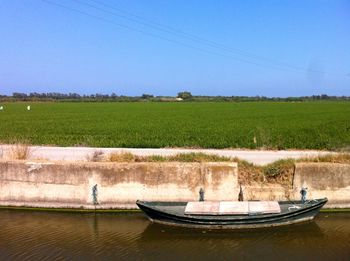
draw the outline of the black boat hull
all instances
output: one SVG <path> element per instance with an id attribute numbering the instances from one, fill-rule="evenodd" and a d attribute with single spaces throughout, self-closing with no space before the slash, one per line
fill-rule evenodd
<path id="1" fill-rule="evenodd" d="M 245 229 L 280 226 L 293 224 L 312 220 L 316 216 L 327 201 L 327 198 L 310 201 L 304 204 L 299 201 L 284 201 L 279 202 L 283 210 L 280 214 L 249 215 L 242 216 L 236 215 L 232 215 L 222 216 L 218 215 L 214 216 L 210 215 L 184 215 L 183 210 L 187 202 L 147 202 L 137 201 L 136 203 L 139 207 L 149 218 L 153 222 L 167 225 L 196 228 L 219 229 Z M 297 205 L 299 208 L 292 207 Z"/>

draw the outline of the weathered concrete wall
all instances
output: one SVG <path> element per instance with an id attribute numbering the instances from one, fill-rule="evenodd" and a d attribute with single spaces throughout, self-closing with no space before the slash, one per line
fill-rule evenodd
<path id="1" fill-rule="evenodd" d="M 299 197 L 293 198 L 293 191 L 287 187 L 284 187 L 278 184 L 253 184 L 255 185 L 245 186 L 244 189 L 244 200 L 272 200 L 270 201 L 279 200 L 293 200 L 301 198 Z"/>
<path id="2" fill-rule="evenodd" d="M 92 188 L 96 183 L 98 187 L 98 208 L 136 208 L 135 200 L 180 201 L 197 200 L 200 188 L 204 188 L 206 200 L 237 200 L 239 190 L 236 163 L 115 163 L 70 162 L 37 162 L 15 161 L 0 161 L 0 205 L 13 206 L 75 208 L 93 208 Z M 308 187 L 307 199 L 327 197 L 329 201 L 325 207 L 350 207 L 350 164 L 312 163 L 298 163 L 296 165 L 292 189 L 276 184 L 257 184 L 243 187 L 245 200 L 287 200 L 300 199 L 300 187 Z"/>
<path id="3" fill-rule="evenodd" d="M 0 161 L 0 204 L 11 206 L 53 207 L 84 208 L 93 208 L 92 186 L 98 184 L 98 196 L 99 208 L 134 208 L 136 199 L 146 200 L 175 201 L 197 200 L 200 188 L 205 189 L 205 198 L 209 200 L 230 200 L 238 194 L 237 181 L 237 163 L 231 163 L 98 163 L 69 163 L 65 162 L 59 163 L 48 163 L 17 161 Z"/>
<path id="4" fill-rule="evenodd" d="M 322 163 L 296 163 L 295 170 L 293 181 L 293 186 L 290 188 L 276 184 L 257 184 L 245 187 L 244 193 L 245 195 L 245 200 L 293 200 L 301 198 L 300 191 L 302 187 L 308 187 L 307 198 L 308 199 L 328 197 L 328 203 L 324 206 L 327 208 L 350 208 L 350 164 Z"/>
<path id="5" fill-rule="evenodd" d="M 318 198 L 327 197 L 329 201 L 326 206 L 329 207 L 350 207 L 350 164 L 322 163 L 297 163 L 296 165 L 293 183 L 293 192 L 295 197 L 300 196 L 299 192 L 301 187 L 307 187 L 308 189 L 307 198 Z"/>

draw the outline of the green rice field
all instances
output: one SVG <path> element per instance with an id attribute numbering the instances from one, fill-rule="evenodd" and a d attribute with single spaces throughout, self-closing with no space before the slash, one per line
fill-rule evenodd
<path id="1" fill-rule="evenodd" d="M 325 149 L 350 148 L 350 102 L 323 102 L 243 102 L 239 103 L 229 102 L 136 102 L 132 103 L 122 102 L 89 103 L 85 102 L 54 102 L 36 103 L 30 102 L 2 103 L 4 110 L 0 111 L 0 143 L 11 143 L 24 142 L 41 145 L 78 146 L 109 147 L 137 147 L 141 148 L 180 147 L 223 148 L 242 148 L 297 149 Z M 31 105 L 31 110 L 27 112 L 27 105 Z"/>

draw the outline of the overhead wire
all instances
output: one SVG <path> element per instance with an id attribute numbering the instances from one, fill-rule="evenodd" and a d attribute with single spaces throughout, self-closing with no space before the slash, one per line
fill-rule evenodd
<path id="1" fill-rule="evenodd" d="M 202 52 L 232 59 L 238 61 L 276 70 L 289 71 L 301 71 L 317 73 L 325 73 L 322 71 L 299 67 L 286 64 L 282 64 L 247 52 L 242 50 L 228 47 L 219 43 L 196 36 L 170 27 L 164 26 L 160 24 L 143 18 L 118 8 L 100 2 L 95 0 L 89 0 L 91 1 L 128 15 L 122 15 L 104 8 L 84 2 L 80 0 L 71 0 L 78 3 L 102 12 L 134 22 L 153 29 L 184 38 L 201 43 L 214 48 L 220 51 L 224 51 L 224 54 L 220 52 L 205 49 L 160 35 L 127 25 L 121 23 L 117 23 L 112 20 L 76 9 L 50 0 L 42 0 L 43 2 L 85 15 L 114 25 L 122 28 L 144 34 L 152 37 L 161 39 L 176 44 Z M 247 57 L 251 59 L 262 60 L 260 62 L 252 61 L 246 59 Z M 245 56 L 245 59 L 238 57 L 236 55 Z M 269 62 L 269 64 L 263 63 L 261 62 L 262 61 Z M 230 55 L 226 54 L 230 51 Z M 232 56 L 234 53 L 236 56 Z"/>
<path id="2" fill-rule="evenodd" d="M 156 38 L 157 38 L 173 43 L 202 52 L 207 53 L 213 55 L 219 56 L 236 60 L 242 62 L 252 64 L 257 66 L 261 66 L 272 69 L 278 70 L 282 69 L 281 68 L 270 66 L 272 65 L 265 65 L 233 56 L 211 51 L 198 47 L 185 43 L 172 39 L 155 34 L 130 26 L 124 24 L 116 23 L 116 22 L 109 19 L 91 14 L 86 12 L 57 3 L 50 0 L 40 0 L 47 3 L 48 4 L 60 7 L 61 8 L 76 12 L 86 16 L 92 17 L 92 18 L 106 22 L 122 28 L 126 29 L 140 33 Z"/>
<path id="3" fill-rule="evenodd" d="M 276 62 L 253 54 L 250 54 L 242 50 L 238 49 L 233 49 L 222 45 L 210 40 L 207 40 L 203 38 L 172 28 L 165 27 L 157 23 L 143 19 L 139 16 L 133 15 L 132 16 L 138 19 L 131 18 L 127 16 L 118 14 L 109 10 L 104 9 L 79 0 L 71 0 L 81 4 L 97 10 L 111 14 L 115 16 L 121 17 L 127 20 L 149 27 L 153 29 L 185 38 L 198 43 L 198 42 L 219 50 L 231 53 L 235 55 L 245 56 L 249 58 L 252 58 L 256 60 L 264 60 L 270 62 L 270 66 L 287 67 L 293 70 L 306 70 L 303 68 L 299 68 L 295 66 L 279 64 L 276 64 Z M 123 11 L 110 5 L 105 4 L 94 0 L 89 0 L 91 1 L 110 8 L 123 12 Z M 245 58 L 241 61 L 247 61 Z"/>
<path id="4" fill-rule="evenodd" d="M 202 37 L 192 34 L 183 31 L 166 25 L 163 25 L 157 22 L 144 18 L 140 16 L 108 4 L 99 1 L 93 0 L 89 0 L 95 3 L 117 11 L 125 15 L 115 14 L 115 15 L 126 19 L 143 25 L 148 26 L 154 29 L 179 36 L 187 39 L 205 44 L 211 47 L 230 52 L 236 54 L 248 57 L 255 59 L 262 60 L 272 63 L 278 64 L 280 66 L 288 67 L 293 69 L 300 70 L 306 70 L 306 68 L 299 67 L 280 62 L 273 59 L 254 54 L 244 50 L 236 48 L 231 47 L 215 41 L 206 39 Z M 92 7 L 92 5 L 85 3 L 80 0 L 72 0 Z M 100 8 L 97 9 L 101 10 Z"/>

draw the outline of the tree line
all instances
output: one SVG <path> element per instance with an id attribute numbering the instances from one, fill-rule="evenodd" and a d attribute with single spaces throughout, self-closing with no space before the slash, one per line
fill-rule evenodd
<path id="1" fill-rule="evenodd" d="M 151 94 L 143 94 L 140 96 L 133 96 L 117 95 L 116 93 L 106 94 L 97 93 L 88 95 L 75 93 L 62 93 L 54 92 L 42 93 L 32 92 L 28 94 L 26 93 L 15 92 L 10 95 L 0 95 L 0 100 L 3 101 L 92 101 L 117 101 L 122 102 L 129 101 L 127 102 L 138 101 L 203 101 L 233 101 L 237 102 L 252 101 L 306 101 L 329 100 L 350 100 L 350 96 L 330 96 L 325 94 L 308 96 L 292 97 L 278 97 L 256 96 L 212 96 L 192 95 L 192 93 L 188 91 L 182 91 L 177 94 L 177 96 L 155 96 Z"/>

